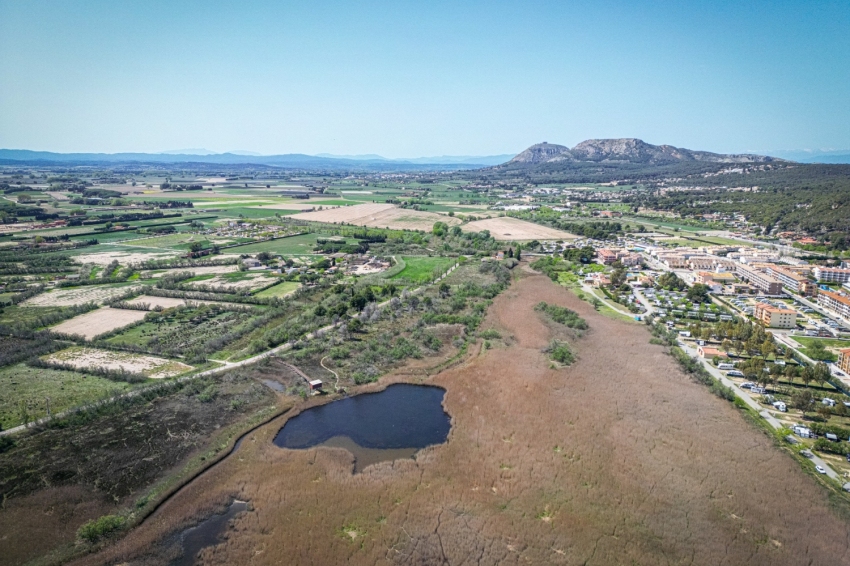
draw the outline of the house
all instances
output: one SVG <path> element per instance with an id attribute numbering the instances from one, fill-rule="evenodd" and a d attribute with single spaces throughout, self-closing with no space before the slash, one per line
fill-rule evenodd
<path id="1" fill-rule="evenodd" d="M 728 357 L 726 353 L 716 348 L 708 346 L 698 346 L 697 351 L 699 356 L 705 359 L 710 359 L 715 357 L 715 356 L 723 358 L 724 357 Z"/>
<path id="2" fill-rule="evenodd" d="M 242 260 L 242 265 L 248 269 L 257 268 L 261 267 L 262 263 L 258 260 L 253 258 L 247 258 Z"/>

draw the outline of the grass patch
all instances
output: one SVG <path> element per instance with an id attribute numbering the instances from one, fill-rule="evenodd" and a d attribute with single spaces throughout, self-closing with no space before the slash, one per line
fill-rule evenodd
<path id="1" fill-rule="evenodd" d="M 4 429 L 23 424 L 25 415 L 27 421 L 45 417 L 47 413 L 47 398 L 50 398 L 50 407 L 53 414 L 94 401 L 117 392 L 126 390 L 131 386 L 127 383 L 111 381 L 107 379 L 80 372 L 29 367 L 23 364 L 18 364 L 0 369 L 0 390 L 4 391 L 0 399 L 0 424 Z"/>
<path id="2" fill-rule="evenodd" d="M 255 296 L 260 298 L 279 297 L 287 295 L 295 291 L 300 285 L 299 283 L 291 281 L 282 281 L 280 283 L 256 293 Z"/>
<path id="3" fill-rule="evenodd" d="M 404 268 L 389 279 L 405 279 L 414 283 L 424 283 L 433 280 L 436 272 L 443 273 L 457 261 L 453 258 L 441 257 L 415 256 L 408 256 L 402 258 L 405 264 Z"/>

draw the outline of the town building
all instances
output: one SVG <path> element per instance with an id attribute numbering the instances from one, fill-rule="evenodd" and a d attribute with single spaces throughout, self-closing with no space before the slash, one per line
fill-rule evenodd
<path id="1" fill-rule="evenodd" d="M 612 264 L 618 260 L 618 255 L 615 251 L 605 248 L 601 248 L 597 250 L 597 257 L 602 265 L 608 265 Z"/>
<path id="2" fill-rule="evenodd" d="M 850 375 L 850 348 L 846 349 L 842 349 L 838 351 L 838 358 L 837 365 L 840 370 Z"/>
<path id="3" fill-rule="evenodd" d="M 819 282 L 834 283 L 842 283 L 850 282 L 850 269 L 821 267 L 820 266 L 813 268 L 813 275 Z"/>
<path id="4" fill-rule="evenodd" d="M 796 293 L 801 293 L 810 287 L 805 284 L 808 282 L 808 278 L 793 271 L 785 268 L 774 265 L 765 268 L 765 272 L 779 280 L 786 288 Z"/>
<path id="5" fill-rule="evenodd" d="M 740 264 L 736 266 L 736 275 L 740 278 L 768 295 L 783 295 L 783 286 L 782 282 L 772 276 L 753 268 Z"/>
<path id="6" fill-rule="evenodd" d="M 754 311 L 754 317 L 761 322 L 767 327 L 774 328 L 795 328 L 796 322 L 797 312 L 794 310 L 775 307 L 762 303 L 756 303 Z"/>
<path id="7" fill-rule="evenodd" d="M 822 290 L 819 291 L 817 301 L 818 305 L 833 312 L 847 320 L 850 320 L 850 297 L 831 291 Z"/>

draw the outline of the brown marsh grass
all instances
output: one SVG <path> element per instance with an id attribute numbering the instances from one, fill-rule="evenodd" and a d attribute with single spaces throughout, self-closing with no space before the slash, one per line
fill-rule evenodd
<path id="1" fill-rule="evenodd" d="M 661 346 L 650 345 L 646 328 L 606 318 L 543 276 L 524 276 L 494 302 L 485 324 L 513 337 L 506 347 L 484 351 L 428 380 L 447 389 L 444 404 L 454 424 L 447 443 L 421 451 L 415 458 L 375 464 L 354 475 L 351 454 L 341 449 L 282 450 L 270 442 L 288 415 L 250 435 L 237 453 L 188 486 L 125 540 L 80 564 L 120 563 L 161 564 L 162 541 L 234 497 L 252 502 L 253 510 L 235 518 L 224 542 L 201 552 L 202 564 L 590 564 L 818 565 L 850 563 L 850 524 L 839 516 L 827 494 L 764 434 L 746 422 L 736 408 L 685 377 Z M 541 300 L 575 309 L 588 320 L 591 330 L 573 345 L 579 360 L 568 368 L 553 370 L 542 351 L 553 332 L 532 308 Z"/>

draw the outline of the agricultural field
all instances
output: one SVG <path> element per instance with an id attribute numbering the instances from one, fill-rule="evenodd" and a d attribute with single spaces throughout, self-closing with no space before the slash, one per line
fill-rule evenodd
<path id="1" fill-rule="evenodd" d="M 573 234 L 511 217 L 497 217 L 474 221 L 464 225 L 462 230 L 478 232 L 487 229 L 496 240 L 505 241 L 550 240 L 570 240 L 578 238 Z"/>
<path id="2" fill-rule="evenodd" d="M 401 209 L 392 204 L 380 203 L 370 203 L 351 206 L 342 206 L 335 208 L 298 214 L 292 217 L 299 220 L 326 223 L 344 223 L 353 225 L 380 228 L 419 230 L 429 231 L 433 227 L 434 223 L 440 221 L 451 225 L 460 224 L 460 220 L 450 217 L 428 212 L 409 209 Z"/>
<path id="3" fill-rule="evenodd" d="M 406 280 L 416 284 L 426 283 L 435 279 L 435 273 L 443 273 L 450 267 L 456 263 L 456 259 L 446 257 L 410 256 L 401 258 L 405 265 L 402 270 L 390 277 L 391 280 Z"/>
<path id="4" fill-rule="evenodd" d="M 30 367 L 24 364 L 17 364 L 0 368 L 0 388 L 4 392 L 0 397 L 0 427 L 7 429 L 40 418 L 47 416 L 47 398 L 53 414 L 103 398 L 104 396 L 127 390 L 131 387 L 128 383 L 113 381 L 89 373 L 38 367 Z"/>
<path id="5" fill-rule="evenodd" d="M 91 302 L 100 304 L 106 301 L 127 293 L 132 290 L 138 290 L 142 287 L 138 285 L 113 284 L 115 285 L 93 285 L 77 287 L 55 289 L 42 293 L 23 302 L 20 306 L 29 307 L 47 307 L 80 305 Z"/>
<path id="6" fill-rule="evenodd" d="M 51 328 L 52 332 L 71 335 L 79 335 L 90 340 L 100 335 L 126 326 L 142 320 L 147 315 L 145 311 L 104 307 L 65 321 Z"/>
<path id="7" fill-rule="evenodd" d="M 259 298 L 283 297 L 293 293 L 300 287 L 300 283 L 288 281 L 284 281 L 259 292 L 254 295 Z"/>
<path id="8" fill-rule="evenodd" d="M 224 265 L 200 266 L 184 268 L 179 268 L 167 270 L 160 270 L 152 273 L 153 278 L 159 278 L 180 273 L 190 272 L 196 275 L 221 274 L 231 273 L 238 270 L 238 266 L 235 264 L 226 264 Z M 227 257 L 226 253 L 216 257 Z"/>
<path id="9" fill-rule="evenodd" d="M 42 360 L 49 364 L 61 366 L 70 366 L 84 371 L 90 368 L 104 369 L 114 371 L 124 371 L 136 374 L 140 374 L 152 379 L 160 379 L 172 377 L 191 371 L 193 367 L 180 362 L 157 357 L 124 352 L 84 347 L 73 347 L 42 357 Z"/>
<path id="10" fill-rule="evenodd" d="M 286 237 L 229 248 L 226 251 L 233 254 L 255 254 L 261 252 L 268 252 L 285 256 L 294 255 L 310 255 L 314 254 L 313 248 L 315 247 L 317 238 L 324 236 L 321 234 L 309 233 L 301 235 Z"/>
<path id="11" fill-rule="evenodd" d="M 193 287 L 208 287 L 225 289 L 228 293 L 243 291 L 253 291 L 269 285 L 273 282 L 272 276 L 264 272 L 240 272 L 236 272 L 221 274 L 208 274 L 195 277 L 186 281 L 186 285 Z"/>

